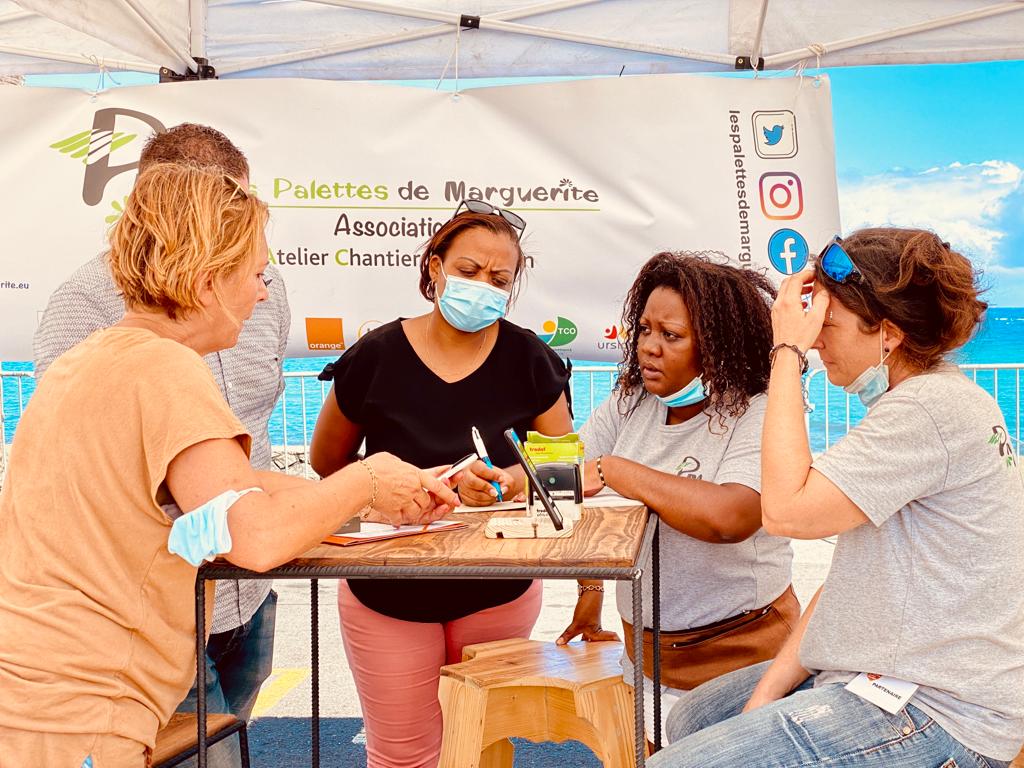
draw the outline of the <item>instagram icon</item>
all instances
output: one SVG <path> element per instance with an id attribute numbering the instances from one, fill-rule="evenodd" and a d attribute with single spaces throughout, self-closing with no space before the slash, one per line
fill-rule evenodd
<path id="1" fill-rule="evenodd" d="M 795 174 L 788 172 L 767 172 L 760 177 L 759 189 L 761 208 L 766 218 L 776 220 L 790 220 L 798 218 L 802 214 L 803 208 L 802 186 L 799 177 Z"/>

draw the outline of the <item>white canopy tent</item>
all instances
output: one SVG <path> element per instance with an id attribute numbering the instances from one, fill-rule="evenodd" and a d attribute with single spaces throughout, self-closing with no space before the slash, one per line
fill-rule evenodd
<path id="1" fill-rule="evenodd" d="M 803 62 L 811 66 L 956 62 L 1024 58 L 1024 0 L 995 3 L 979 0 L 713 0 L 239 0 L 0 0 L 0 76 L 126 70 L 226 77 L 300 77 L 372 80 L 628 74 L 729 70 L 763 58 L 763 69 L 785 69 Z"/>

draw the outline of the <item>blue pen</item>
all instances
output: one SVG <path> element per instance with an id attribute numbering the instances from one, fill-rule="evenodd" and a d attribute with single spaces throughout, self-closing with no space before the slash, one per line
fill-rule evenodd
<path id="1" fill-rule="evenodd" d="M 474 425 L 471 430 L 471 435 L 475 450 L 479 456 L 489 468 L 493 468 L 493 464 L 487 452 L 482 440 L 479 430 Z M 497 500 L 502 503 L 503 499 L 500 485 L 497 481 L 490 481 L 497 493 Z"/>

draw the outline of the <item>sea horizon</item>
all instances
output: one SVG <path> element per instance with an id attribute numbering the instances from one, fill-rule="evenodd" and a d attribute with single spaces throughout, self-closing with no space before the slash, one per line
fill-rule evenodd
<path id="1" fill-rule="evenodd" d="M 1020 372 L 1024 369 L 1024 307 L 994 306 L 989 308 L 974 337 L 950 357 L 957 364 L 1012 366 L 1008 372 L 983 371 L 976 376 L 978 384 L 996 396 L 1005 416 L 1010 433 L 1019 435 L 1022 413 Z M 311 436 L 326 386 L 305 377 L 288 377 L 284 400 L 278 403 L 270 423 L 271 440 L 274 445 L 298 448 L 305 445 Z M 813 450 L 821 450 L 860 418 L 862 411 L 855 401 L 849 407 L 849 420 L 846 407 L 831 404 L 827 415 L 821 407 L 809 419 Z M 574 426 L 579 429 L 594 408 L 610 394 L 612 378 L 600 373 L 592 378 L 578 374 L 573 380 Z M 34 378 L 2 377 L 4 442 L 11 443 L 23 406 L 27 404 L 35 387 Z M 288 358 L 283 365 L 287 373 L 318 373 L 334 356 Z M 10 361 L 0 363 L 0 374 L 32 371 L 32 362 Z M 824 402 L 824 376 L 819 374 L 811 380 L 811 402 Z M 613 366 L 612 362 L 592 362 L 573 358 L 573 367 L 590 365 Z"/>

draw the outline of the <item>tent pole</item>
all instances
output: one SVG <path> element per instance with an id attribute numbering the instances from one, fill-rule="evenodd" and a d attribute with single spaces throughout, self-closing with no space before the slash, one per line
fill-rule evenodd
<path id="1" fill-rule="evenodd" d="M 944 28 L 967 22 L 1008 13 L 1024 11 L 1024 1 L 1015 1 L 989 6 L 958 14 L 942 17 L 887 31 L 840 40 L 820 45 L 826 54 L 923 32 Z M 779 53 L 766 57 L 766 65 L 771 68 L 780 68 L 818 54 L 811 48 L 807 47 Z"/>
<path id="2" fill-rule="evenodd" d="M 731 55 L 712 54 L 682 49 L 676 49 L 586 35 L 574 35 L 539 27 L 508 22 L 497 18 L 498 14 L 481 17 L 481 28 L 509 33 L 630 51 L 732 66 L 735 60 Z M 442 21 L 454 26 L 460 23 L 462 16 L 456 13 L 422 11 L 414 8 L 359 0 L 312 0 L 320 4 L 386 13 L 420 19 Z M 267 57 L 231 67 L 220 67 L 221 74 L 233 73 L 270 66 L 270 62 L 281 63 L 281 57 Z M 402 33 L 394 37 L 384 36 L 384 44 L 391 44 L 400 36 L 403 42 L 413 38 L 408 35 L 432 36 L 441 32 L 430 30 L 420 30 L 415 33 Z M 360 41 L 353 50 L 370 47 L 365 41 Z M 313 58 L 333 54 L 319 50 Z"/>
<path id="3" fill-rule="evenodd" d="M 734 63 L 734 56 L 705 53 L 681 49 L 675 49 L 585 35 L 576 35 L 559 32 L 545 28 L 508 22 L 497 19 L 496 16 L 481 16 L 481 28 L 498 31 L 557 40 L 667 56 L 730 65 Z M 457 13 L 422 11 L 424 10 L 368 0 L 313 0 L 318 3 L 386 13 L 430 20 L 446 21 L 454 25 L 460 22 L 462 15 Z"/>
<path id="4" fill-rule="evenodd" d="M 145 7 L 140 6 L 138 0 L 123 0 L 139 17 L 150 30 L 154 33 L 167 49 L 177 60 L 180 65 L 193 72 L 198 72 L 198 64 L 187 52 L 177 47 L 167 36 L 165 32 L 151 15 Z"/>
<path id="5" fill-rule="evenodd" d="M 97 59 L 83 55 L 58 54 L 54 52 L 0 45 L 0 52 L 18 56 L 43 59 L 57 62 L 68 63 L 85 67 L 95 73 L 97 65 Z M 98 62 L 104 67 L 110 69 L 151 73 L 155 74 L 159 72 L 159 67 L 146 62 L 102 59 Z"/>
<path id="6" fill-rule="evenodd" d="M 761 54 L 763 35 L 769 0 L 762 0 L 760 8 L 758 24 L 754 40 L 751 51 L 750 60 L 755 70 L 760 67 L 759 62 Z"/>
<path id="7" fill-rule="evenodd" d="M 455 20 L 451 23 L 447 23 L 409 32 L 375 36 L 355 41 L 348 41 L 334 45 L 329 44 L 318 48 L 259 58 L 219 67 L 218 71 L 223 75 L 248 71 L 281 64 L 301 62 L 330 56 L 437 36 L 450 33 L 453 25 L 458 23 L 458 14 L 448 14 Z M 512 20 L 555 11 L 568 9 L 598 2 L 603 0 L 556 0 L 487 15 L 485 19 Z M 321 0 L 306 0 L 310 2 L 335 6 L 340 4 Z"/>
<path id="8" fill-rule="evenodd" d="M 192 59 L 207 59 L 206 49 L 207 27 L 207 0 L 190 0 L 189 16 L 190 28 L 190 54 Z"/>

